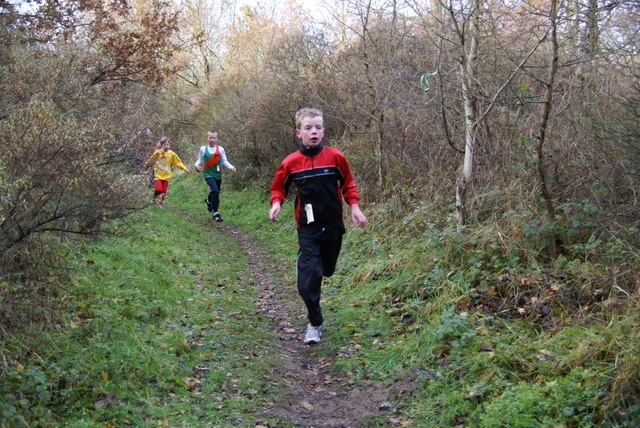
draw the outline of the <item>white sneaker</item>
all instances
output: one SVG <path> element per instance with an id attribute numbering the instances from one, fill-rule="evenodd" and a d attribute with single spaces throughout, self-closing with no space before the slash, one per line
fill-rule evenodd
<path id="1" fill-rule="evenodd" d="M 322 333 L 322 329 L 321 326 L 315 327 L 308 323 L 304 341 L 305 344 L 310 344 L 319 343 L 321 338 Z"/>

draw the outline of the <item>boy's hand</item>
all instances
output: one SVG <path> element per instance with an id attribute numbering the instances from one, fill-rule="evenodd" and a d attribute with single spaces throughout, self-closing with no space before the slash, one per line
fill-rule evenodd
<path id="1" fill-rule="evenodd" d="M 352 204 L 351 207 L 351 218 L 354 225 L 359 225 L 357 226 L 364 227 L 368 222 L 368 221 L 366 217 L 362 212 L 359 207 L 358 204 Z"/>
<path id="2" fill-rule="evenodd" d="M 202 170 L 203 170 L 201 166 L 197 165 L 194 165 L 195 170 L 198 172 L 202 172 Z"/>
<path id="3" fill-rule="evenodd" d="M 270 220 L 276 222 L 280 221 L 277 218 L 281 208 L 281 204 L 278 202 L 274 202 L 268 214 Z"/>

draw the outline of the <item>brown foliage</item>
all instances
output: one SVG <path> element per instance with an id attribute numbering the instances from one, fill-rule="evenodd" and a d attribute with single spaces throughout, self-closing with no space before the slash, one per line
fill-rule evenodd
<path id="1" fill-rule="evenodd" d="M 93 62 L 84 70 L 91 76 L 90 82 L 92 85 L 108 81 L 160 83 L 177 72 L 182 66 L 171 63 L 171 59 L 180 48 L 174 36 L 178 30 L 178 12 L 173 9 L 170 3 L 163 0 L 154 2 L 153 7 L 142 3 L 137 8 L 135 4 L 118 0 L 69 0 L 64 2 L 46 1 L 40 5 L 29 4 L 23 8 L 11 6 L 6 17 L 5 37 L 13 44 L 31 46 L 40 44 L 49 45 L 62 41 L 81 40 L 85 46 L 81 49 L 95 54 Z M 28 13 L 20 12 L 29 9 Z"/>
<path id="2" fill-rule="evenodd" d="M 2 289 L 3 311 L 0 315 L 0 323 L 5 327 L 24 326 L 21 316 L 33 321 L 49 312 L 42 310 L 50 301 L 51 294 L 67 287 L 65 261 L 74 239 L 69 236 L 89 236 L 105 230 L 110 221 L 128 216 L 143 206 L 144 188 L 141 179 L 126 171 L 135 169 L 122 153 L 115 153 L 116 145 L 109 142 L 92 141 L 74 120 L 65 119 L 51 103 L 35 97 L 26 107 L 11 111 L 0 124 L 0 148 L 3 154 L 0 166 L 0 188 L 3 196 L 0 202 L 0 283 L 4 283 Z M 38 315 L 30 314 L 32 308 L 38 308 Z"/>
<path id="3" fill-rule="evenodd" d="M 0 153 L 0 281 L 4 311 L 0 316 L 0 325 L 20 325 L 26 319 L 34 320 L 48 311 L 31 312 L 29 308 L 41 309 L 54 302 L 57 290 L 71 290 L 66 278 L 66 260 L 72 247 L 82 238 L 127 227 L 128 218 L 147 204 L 149 173 L 142 165 L 152 146 L 147 129 L 153 129 L 157 135 L 164 118 L 156 90 L 158 83 L 175 73 L 176 67 L 169 62 L 176 48 L 171 36 L 177 29 L 177 14 L 160 2 L 155 8 L 137 10 L 132 4 L 118 2 L 70 2 L 63 3 L 50 2 L 34 9 L 31 15 L 19 15 L 14 9 L 12 16 L 3 16 L 10 25 L 3 28 L 4 43 L 0 48 L 3 64 L 0 74 Z"/>

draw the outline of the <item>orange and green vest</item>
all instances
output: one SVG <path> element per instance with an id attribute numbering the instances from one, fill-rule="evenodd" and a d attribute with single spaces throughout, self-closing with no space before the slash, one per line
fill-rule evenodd
<path id="1" fill-rule="evenodd" d="M 220 156 L 220 148 L 216 144 L 214 153 L 210 153 L 211 146 L 210 148 L 207 144 L 204 151 L 203 158 L 204 178 L 211 177 L 217 179 L 221 179 Z"/>

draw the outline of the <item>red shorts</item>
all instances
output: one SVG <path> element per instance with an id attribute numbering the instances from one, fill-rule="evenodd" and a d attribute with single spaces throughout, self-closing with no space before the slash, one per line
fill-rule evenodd
<path id="1" fill-rule="evenodd" d="M 159 193 L 166 193 L 167 191 L 168 186 L 169 182 L 165 180 L 156 179 L 155 182 L 155 191 Z"/>

